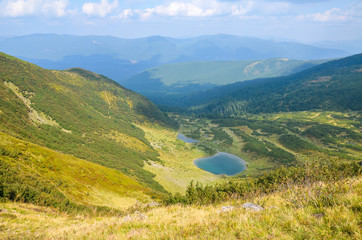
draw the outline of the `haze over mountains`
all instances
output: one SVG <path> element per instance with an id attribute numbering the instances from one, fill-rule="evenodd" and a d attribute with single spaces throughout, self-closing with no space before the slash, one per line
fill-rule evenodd
<path id="1" fill-rule="evenodd" d="M 119 82 L 145 69 L 167 63 L 202 61 L 225 61 L 248 60 L 275 58 L 285 58 L 302 60 L 311 59 L 326 59 L 342 57 L 353 54 L 356 48 L 346 48 L 342 50 L 321 44 L 315 46 L 291 42 L 282 42 L 229 35 L 213 35 L 182 39 L 157 36 L 135 39 L 125 39 L 108 36 L 85 36 L 42 34 L 35 34 L 17 37 L 4 37 L 0 39 L 0 50 L 11 55 L 18 57 L 50 69 L 65 69 L 75 67 L 81 67 L 107 76 Z"/>
<path id="2" fill-rule="evenodd" d="M 167 64 L 148 69 L 123 81 L 122 85 L 141 94 L 146 96 L 156 103 L 162 102 L 162 98 L 167 97 L 172 97 L 172 95 L 186 95 L 194 92 L 228 84 L 265 77 L 273 77 L 289 75 L 309 68 L 328 60 L 296 60 L 284 58 L 273 58 L 275 59 L 257 60 L 221 61 L 214 61 L 192 62 Z"/>
<path id="3" fill-rule="evenodd" d="M 352 56 L 327 62 L 297 73 L 288 76 L 271 78 L 263 78 L 226 85 L 194 93 L 183 97 L 165 98 L 159 101 L 167 106 L 180 106 L 196 112 L 202 112 L 208 114 L 215 114 L 228 115 L 250 113 L 262 113 L 313 110 L 319 109 L 337 111 L 358 111 L 362 109 L 362 54 L 358 54 Z"/>

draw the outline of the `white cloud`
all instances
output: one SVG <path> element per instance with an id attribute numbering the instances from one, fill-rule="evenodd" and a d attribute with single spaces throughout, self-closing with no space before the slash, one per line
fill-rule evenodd
<path id="1" fill-rule="evenodd" d="M 105 17 L 113 11 L 118 8 L 118 1 L 116 0 L 110 3 L 108 0 L 101 0 L 100 2 L 96 3 L 90 3 L 90 2 L 83 4 L 82 9 L 82 11 L 86 14 L 90 16 L 103 17 Z"/>
<path id="2" fill-rule="evenodd" d="M 319 22 L 338 22 L 350 20 L 356 17 L 361 16 L 361 12 L 357 9 L 361 9 L 362 7 L 361 8 L 362 5 L 357 5 L 347 10 L 343 10 L 339 8 L 335 8 L 327 10 L 326 11 L 322 13 L 317 13 L 304 15 L 300 15 L 296 18 L 299 20 L 309 20 Z"/>
<path id="3" fill-rule="evenodd" d="M 112 18 L 118 18 L 124 21 L 126 21 L 130 19 L 135 15 L 133 10 L 131 9 L 126 9 L 121 12 L 121 13 L 114 17 Z"/>
<path id="4" fill-rule="evenodd" d="M 151 8 L 131 10 L 129 8 L 126 13 L 125 11 L 118 17 L 123 18 L 127 12 L 128 16 L 132 15 L 133 16 L 137 15 L 143 19 L 149 18 L 153 16 L 174 17 L 206 17 L 228 15 L 244 15 L 249 12 L 252 5 L 252 1 L 239 1 L 223 2 L 216 0 L 188 0 L 184 1 L 171 1 L 167 3 L 158 5 Z"/>
<path id="5" fill-rule="evenodd" d="M 10 0 L 6 0 L 0 3 L 0 15 L 8 17 L 19 17 L 37 15 L 41 15 L 61 17 L 66 15 L 67 11 L 68 1 L 66 0 Z"/>
<path id="6" fill-rule="evenodd" d="M 57 1 L 47 1 L 44 3 L 43 10 L 44 13 L 57 16 L 60 17 L 65 16 L 67 12 L 66 7 L 67 9 L 68 1 L 66 0 L 59 0 Z"/>
<path id="7" fill-rule="evenodd" d="M 157 15 L 166 16 L 179 16 L 200 17 L 211 16 L 220 13 L 221 9 L 216 7 L 214 2 L 209 5 L 210 6 L 206 6 L 200 1 L 193 1 L 191 2 L 171 2 L 170 4 L 166 5 L 161 5 L 157 6 L 154 8 L 149 10 L 149 12 L 152 12 Z"/>

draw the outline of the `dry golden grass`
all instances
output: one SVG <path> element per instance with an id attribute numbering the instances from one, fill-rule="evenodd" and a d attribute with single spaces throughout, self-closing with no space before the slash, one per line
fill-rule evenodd
<path id="1" fill-rule="evenodd" d="M 318 183 L 307 186 L 293 186 L 268 195 L 250 197 L 246 199 L 238 199 L 213 206 L 185 206 L 177 205 L 147 209 L 139 213 L 130 214 L 132 220 L 126 222 L 124 216 L 105 217 L 73 216 L 58 212 L 52 209 L 25 204 L 4 203 L 0 205 L 0 239 L 7 239 L 361 239 L 362 199 L 362 177 L 349 179 L 333 183 Z M 247 201 L 262 205 L 265 210 L 260 212 L 256 212 L 244 209 L 241 205 Z M 329 192 L 335 201 L 332 205 L 313 206 L 317 203 L 324 203 L 322 191 L 335 189 Z M 223 205 L 231 205 L 235 207 L 231 212 L 220 212 Z M 136 218 L 140 215 L 147 217 Z"/>

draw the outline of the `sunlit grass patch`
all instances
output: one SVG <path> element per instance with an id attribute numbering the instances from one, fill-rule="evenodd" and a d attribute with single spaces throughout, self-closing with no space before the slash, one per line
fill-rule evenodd
<path id="1" fill-rule="evenodd" d="M 145 169 L 150 171 L 156 174 L 155 180 L 165 187 L 169 191 L 173 193 L 178 192 L 184 192 L 187 186 L 192 179 L 205 183 L 211 183 L 220 179 L 220 176 L 215 175 L 202 170 L 196 167 L 192 162 L 196 159 L 207 156 L 207 154 L 192 144 L 185 143 L 177 138 L 177 132 L 165 129 L 154 127 L 150 127 L 138 126 L 145 131 L 146 137 L 153 147 L 156 149 L 160 156 L 158 157 L 162 160 L 162 164 L 151 162 L 145 165 Z"/>

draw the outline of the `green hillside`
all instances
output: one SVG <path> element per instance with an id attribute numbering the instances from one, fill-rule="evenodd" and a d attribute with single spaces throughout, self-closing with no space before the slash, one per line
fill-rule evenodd
<path id="1" fill-rule="evenodd" d="M 197 112 L 226 115 L 235 115 L 248 113 L 301 111 L 317 109 L 337 111 L 358 110 L 362 110 L 362 53 L 354 56 L 328 62 L 295 74 L 285 77 L 260 79 L 252 81 L 241 82 L 212 89 L 201 92 L 174 102 L 177 105 L 190 107 Z"/>
<path id="2" fill-rule="evenodd" d="M 288 75 L 314 66 L 324 61 L 306 61 L 281 58 L 274 58 L 276 59 L 258 60 L 230 61 L 219 61 L 176 63 L 163 65 L 149 69 L 134 76 L 122 82 L 123 85 L 131 89 L 151 97 L 160 97 L 155 93 L 165 93 L 167 94 L 191 92 L 220 85 L 230 84 L 236 82 L 265 77 L 272 77 Z"/>
<path id="3" fill-rule="evenodd" d="M 103 208 L 104 212 L 108 211 L 112 208 L 119 209 L 126 209 L 133 205 L 138 201 L 144 202 L 151 201 L 152 192 L 148 189 L 129 177 L 119 171 L 112 169 L 48 149 L 25 141 L 19 140 L 4 133 L 0 133 L 0 200 L 7 200 L 30 203 L 40 205 L 60 208 L 62 210 L 70 212 L 75 211 L 89 211 L 91 206 L 101 212 L 101 206 L 109 208 Z"/>
<path id="4" fill-rule="evenodd" d="M 81 69 L 72 69 L 64 71 L 56 71 L 46 70 L 34 65 L 0 53 L 0 131 L 25 140 L 111 168 L 116 169 L 134 178 L 146 186 L 150 187 L 159 192 L 166 191 L 153 179 L 155 175 L 143 169 L 144 163 L 150 160 L 159 161 L 158 154 L 153 148 L 145 137 L 144 131 L 135 126 L 135 122 L 142 125 L 156 125 L 171 129 L 177 125 L 148 100 L 144 97 L 126 89 L 106 77 Z"/>

